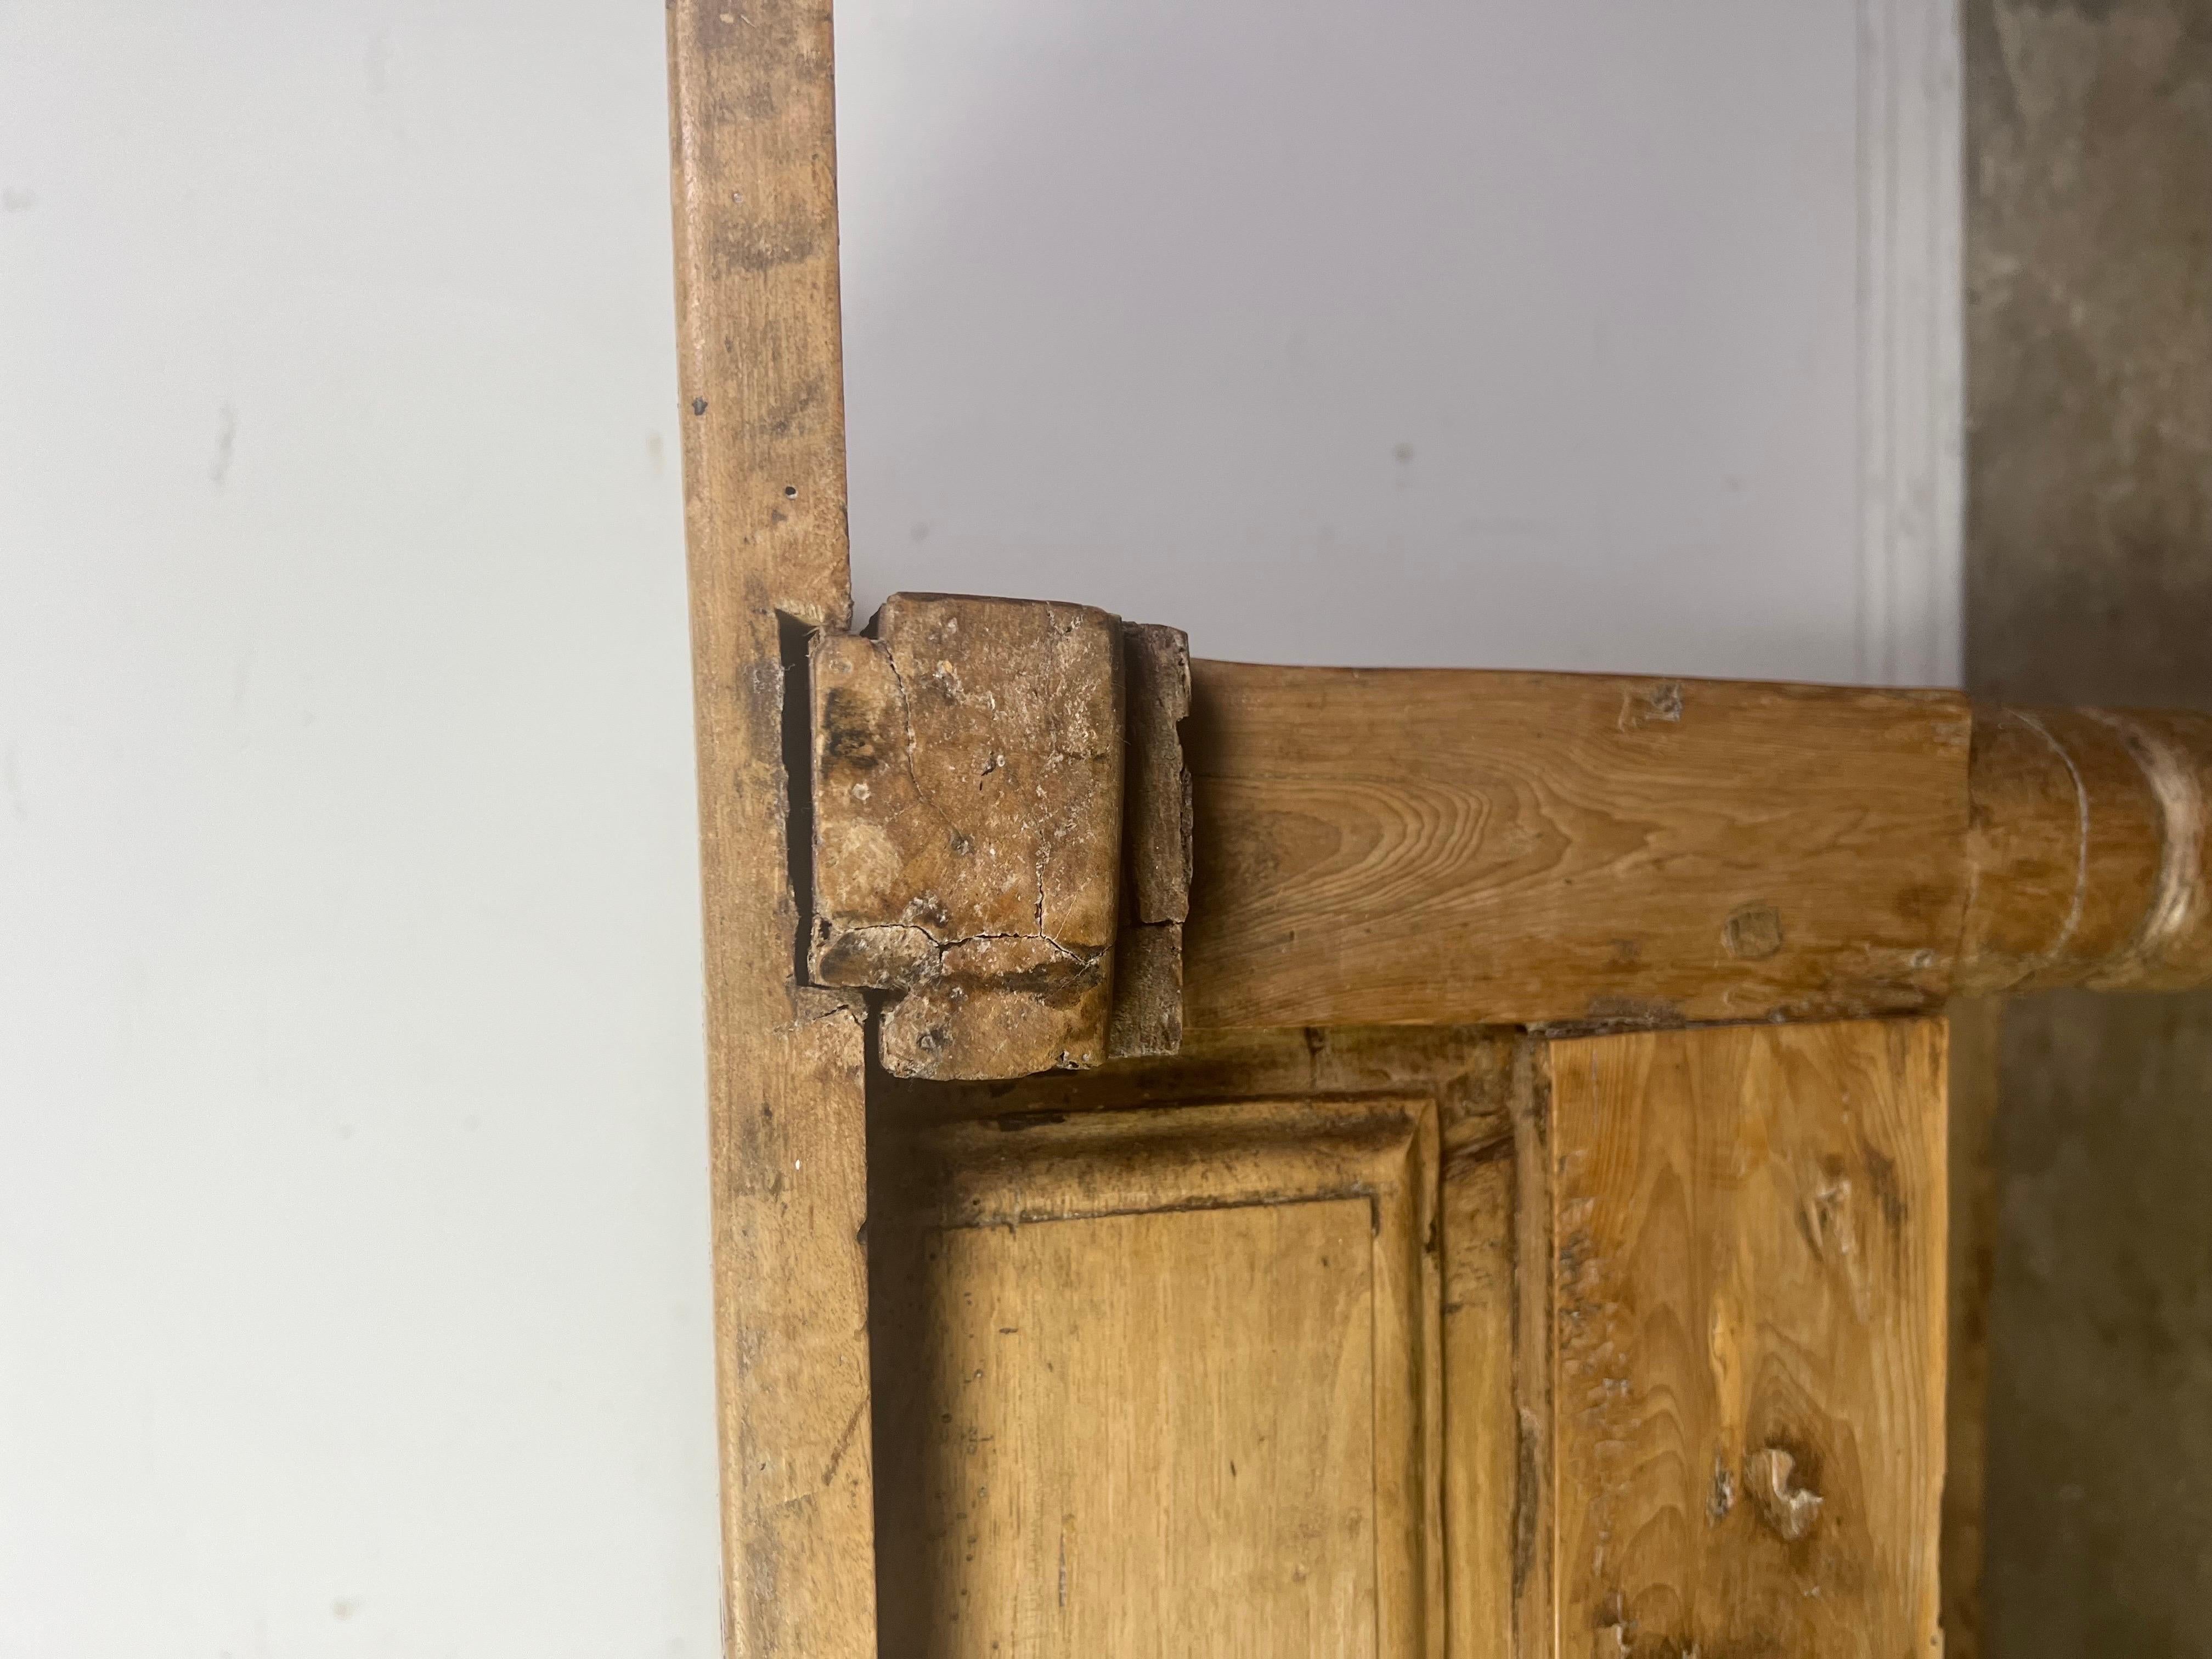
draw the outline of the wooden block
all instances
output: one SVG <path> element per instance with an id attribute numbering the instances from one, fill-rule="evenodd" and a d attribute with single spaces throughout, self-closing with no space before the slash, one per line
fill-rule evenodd
<path id="1" fill-rule="evenodd" d="M 1262 1102 L 1158 1112 L 1015 1118 L 936 1130 L 904 1156 L 911 1183 L 883 1215 L 898 1245 L 878 1257 L 884 1624 L 915 1656 L 1270 1654 L 1432 1656 L 1443 1634 L 1437 1561 L 1437 1270 L 1431 1241 L 1437 1188 L 1437 1116 L 1426 1100 Z"/>
<path id="2" fill-rule="evenodd" d="M 1571 675 L 1273 668 L 1196 661 L 1188 736 L 1196 792 L 1197 866 L 1186 945 L 1186 1018 L 1193 1027 L 1381 1021 L 1643 1024 L 1846 1015 L 1924 1008 L 1948 992 L 1964 912 L 1969 709 L 1957 695 Z"/>
<path id="3" fill-rule="evenodd" d="M 1943 1467 L 1945 1371 L 1945 1039 L 1940 1019 L 1620 1034 L 1551 1045 L 1556 1320 L 1554 1388 L 1558 1620 L 1562 1655 L 1767 1653 L 1876 1659 L 1939 1652 L 1937 1547 Z"/>
<path id="4" fill-rule="evenodd" d="M 1122 640 L 1118 619 L 1088 607 L 1021 601 L 898 594 L 884 603 L 868 636 L 818 635 L 811 649 L 814 786 L 812 975 L 821 983 L 897 992 L 878 1029 L 881 1063 L 896 1075 L 949 1079 L 1007 1077 L 1056 1066 L 1093 1066 L 1105 1057 L 1117 935 L 1124 738 Z"/>
<path id="5" fill-rule="evenodd" d="M 1188 915 L 1193 843 L 1191 779 L 1184 759 L 1180 728 L 1190 708 L 1188 642 L 1181 630 L 1153 624 L 1124 624 L 1127 732 L 1123 844 L 1123 921 L 1119 941 L 1109 1052 L 1115 1059 L 1173 1054 L 1183 1041 L 1183 925 Z"/>

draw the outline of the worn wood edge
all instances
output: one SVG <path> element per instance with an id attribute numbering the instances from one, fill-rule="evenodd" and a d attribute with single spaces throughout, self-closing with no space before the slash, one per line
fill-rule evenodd
<path id="1" fill-rule="evenodd" d="M 1183 925 L 1188 916 L 1194 837 L 1192 780 L 1183 756 L 1181 727 L 1191 708 L 1188 639 L 1182 630 L 1158 624 L 1123 623 L 1127 723 L 1124 799 L 1122 911 L 1106 1050 L 1109 1059 L 1173 1054 L 1183 1038 Z"/>
<path id="2" fill-rule="evenodd" d="M 2212 716 L 2185 711 L 1990 708 L 1978 711 L 1973 760 L 1973 820 L 1969 848 L 1973 887 L 1956 990 L 1966 995 L 2078 987 L 2099 990 L 2182 989 L 2212 981 Z"/>
<path id="3" fill-rule="evenodd" d="M 1949 1006 L 1948 1109 L 1948 1380 L 1945 1405 L 1946 1451 L 1940 1559 L 1945 1659 L 1979 1659 L 1983 1652 L 1983 1587 L 1985 1555 L 1990 1301 L 1994 1284 L 1999 1194 L 1993 1139 L 1999 1085 L 2002 998 L 1955 999 Z"/>
<path id="4" fill-rule="evenodd" d="M 1514 1165 L 1515 1340 L 1513 1360 L 1518 1419 L 1517 1469 L 1513 1519 L 1512 1614 L 1516 1659 L 1563 1659 L 1559 1610 L 1554 1589 L 1559 1526 L 1557 1441 L 1554 1419 L 1553 1264 L 1554 1246 L 1551 1056 L 1548 1040 L 1530 1036 L 1516 1049 L 1510 1106 Z"/>
<path id="5" fill-rule="evenodd" d="M 1073 1115 L 1042 1111 L 920 1127 L 899 1144 L 906 1165 L 902 1212 L 936 1229 L 1005 1226 L 1158 1211 L 1159 1188 L 1205 1189 L 1202 1207 L 1240 1207 L 1334 1197 L 1381 1198 L 1402 1184 L 1407 1148 L 1417 1141 L 1434 1105 L 1420 1094 L 1405 1093 L 1348 1100 L 1255 1099 Z"/>
<path id="6" fill-rule="evenodd" d="M 1440 1297 L 1443 1388 L 1443 1540 L 1446 1651 L 1452 1659 L 1499 1659 L 1514 1652 L 1514 1522 L 1520 1460 L 1520 1412 L 1516 1376 L 1516 1168 L 1511 1106 L 1519 1036 L 1497 1030 L 1443 1089 L 1443 1167 L 1439 1198 L 1443 1280 Z"/>
<path id="7" fill-rule="evenodd" d="M 1092 607 L 1050 602 L 899 593 L 884 601 L 866 636 L 819 634 L 810 647 L 813 900 L 808 961 L 817 981 L 883 992 L 877 1059 L 897 1076 L 991 1079 L 1099 1063 L 1108 1050 L 1122 866 L 1126 653 L 1121 620 Z"/>
<path id="8" fill-rule="evenodd" d="M 804 728 L 786 700 L 786 637 L 849 623 L 830 21 L 827 6 L 789 0 L 750 4 L 743 19 L 698 0 L 672 0 L 667 9 L 678 357 L 701 813 L 725 1646 L 733 1655 L 866 1659 L 876 1651 L 864 1217 L 866 1205 L 863 1033 L 854 1001 L 797 983 L 799 912 L 789 858 L 790 755 Z"/>

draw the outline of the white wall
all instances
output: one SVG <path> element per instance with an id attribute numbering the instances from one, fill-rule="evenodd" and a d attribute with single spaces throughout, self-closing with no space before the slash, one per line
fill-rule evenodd
<path id="1" fill-rule="evenodd" d="M 0 13 L 0 1654 L 7 1659 L 712 1655 L 718 1599 L 692 787 L 677 453 L 660 9 L 477 0 L 10 2 Z"/>
<path id="2" fill-rule="evenodd" d="M 1000 0 L 869 0 L 844 7 L 839 69 L 855 589 L 865 608 L 900 586 L 1074 598 L 1187 627 L 1201 654 L 1249 659 L 1613 669 L 1835 680 L 1949 681 L 1957 676 L 1955 240 L 1956 49 L 1944 0 L 1401 1 L 1367 8 L 1312 0 L 1127 0 L 1071 7 Z"/>
<path id="3" fill-rule="evenodd" d="M 0 5 L 0 1658 L 707 1655 L 717 1650 L 702 1083 L 659 9 L 603 0 L 7 0 Z M 1306 4 L 845 0 L 841 35 L 856 577 L 865 605 L 897 585 L 1079 597 L 1186 626 L 1216 656 L 1643 668 L 1837 678 L 1942 670 L 1940 477 L 1941 373 L 1914 368 L 1912 249 L 1893 197 L 1933 140 L 1898 141 L 1890 58 L 1871 78 L 1850 0 Z"/>

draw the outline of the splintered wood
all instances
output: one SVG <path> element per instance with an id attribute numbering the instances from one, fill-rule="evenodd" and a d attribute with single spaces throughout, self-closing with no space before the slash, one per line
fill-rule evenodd
<path id="1" fill-rule="evenodd" d="M 1554 1401 L 1559 1651 L 1564 1656 L 1790 1654 L 1816 1659 L 1888 1659 L 1939 1651 L 1936 1543 L 1943 1474 L 1945 1206 L 1944 1030 L 1940 1019 L 1622 1034 L 1551 1044 L 1556 1281 Z"/>
<path id="2" fill-rule="evenodd" d="M 1176 629 L 1135 628 L 1091 607 L 1018 600 L 898 594 L 883 605 L 867 637 L 822 633 L 811 647 L 814 795 L 811 973 L 817 983 L 895 993 L 879 1022 L 879 1060 L 893 1075 L 948 1079 L 1007 1078 L 1048 1069 L 1092 1067 L 1109 1055 L 1172 1052 L 1181 1035 L 1181 928 L 1188 881 L 1188 793 L 1176 726 L 1188 704 L 1187 650 Z M 1125 755 L 1131 764 L 1129 831 L 1124 837 Z"/>

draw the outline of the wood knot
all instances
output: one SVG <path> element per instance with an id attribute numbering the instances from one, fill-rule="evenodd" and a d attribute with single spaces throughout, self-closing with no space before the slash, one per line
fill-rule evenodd
<path id="1" fill-rule="evenodd" d="M 1622 732 L 1632 732 L 1654 726 L 1680 724 L 1684 710 L 1683 690 L 1679 681 L 1662 681 L 1626 691 L 1618 724 Z"/>
<path id="2" fill-rule="evenodd" d="M 1787 1542 L 1796 1542 L 1808 1535 L 1817 1520 L 1824 1500 L 1818 1493 L 1796 1485 L 1796 1458 L 1785 1449 L 1770 1447 L 1753 1455 L 1746 1464 L 1746 1486 L 1758 1511 L 1770 1529 Z"/>
<path id="3" fill-rule="evenodd" d="M 1725 946 L 1732 956 L 1745 961 L 1763 961 L 1779 953 L 1784 942 L 1779 914 L 1770 905 L 1749 905 L 1740 908 L 1728 917 L 1724 928 Z"/>

